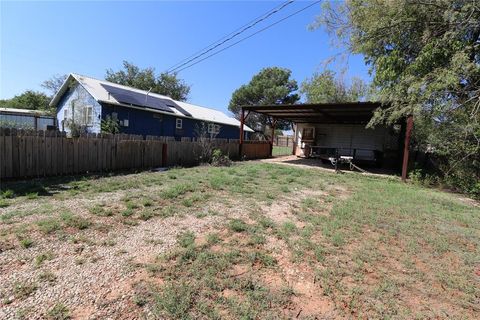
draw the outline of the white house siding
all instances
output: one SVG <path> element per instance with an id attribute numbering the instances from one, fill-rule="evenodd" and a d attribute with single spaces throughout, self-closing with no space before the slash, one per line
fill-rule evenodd
<path id="1" fill-rule="evenodd" d="M 100 133 L 101 131 L 100 125 L 101 121 L 101 106 L 80 84 L 76 83 L 62 98 L 58 104 L 57 109 L 57 117 L 58 125 L 60 130 L 64 129 L 67 133 L 71 132 L 67 126 L 62 126 L 64 120 L 64 112 L 68 107 L 68 118 L 72 120 L 72 103 L 74 103 L 75 109 L 75 121 L 77 124 L 80 120 L 80 116 L 86 106 L 92 106 L 92 125 L 86 127 L 88 133 Z"/>
<path id="2" fill-rule="evenodd" d="M 390 129 L 383 127 L 378 127 L 374 129 L 366 129 L 364 125 L 352 125 L 330 124 L 309 124 L 301 123 L 297 125 L 296 135 L 297 147 L 296 155 L 304 156 L 302 146 L 302 136 L 303 128 L 310 127 L 315 127 L 315 140 L 314 145 L 335 148 L 357 149 L 376 150 L 382 151 L 389 150 L 398 150 L 398 136 Z M 362 151 L 358 151 L 357 155 L 361 155 Z"/>

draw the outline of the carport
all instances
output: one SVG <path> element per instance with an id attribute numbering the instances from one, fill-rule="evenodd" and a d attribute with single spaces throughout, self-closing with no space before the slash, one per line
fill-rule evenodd
<path id="1" fill-rule="evenodd" d="M 390 157 L 397 157 L 401 164 L 402 180 L 406 179 L 408 165 L 410 136 L 413 126 L 413 117 L 409 116 L 402 121 L 390 127 L 380 127 L 373 129 L 366 129 L 365 127 L 372 117 L 375 110 L 382 107 L 382 103 L 374 102 L 355 102 L 349 103 L 302 104 L 288 105 L 251 105 L 242 107 L 240 133 L 240 149 L 244 143 L 243 125 L 252 111 L 270 118 L 272 132 L 271 151 L 273 147 L 273 133 L 278 120 L 291 121 L 295 139 L 292 154 L 306 157 L 315 156 L 322 157 L 330 152 L 339 152 L 348 153 L 353 159 L 372 158 L 375 153 Z M 397 144 L 393 143 L 392 132 L 396 135 Z M 393 155 L 394 150 L 397 154 Z"/>

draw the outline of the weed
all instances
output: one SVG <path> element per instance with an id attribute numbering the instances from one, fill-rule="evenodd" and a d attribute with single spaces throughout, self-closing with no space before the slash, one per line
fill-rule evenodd
<path id="1" fill-rule="evenodd" d="M 57 277 L 53 272 L 49 271 L 45 271 L 39 274 L 39 280 L 43 282 L 54 283 L 57 279 Z"/>
<path id="2" fill-rule="evenodd" d="M 54 257 L 53 253 L 49 251 L 44 253 L 43 253 L 36 256 L 35 259 L 35 264 L 38 268 L 44 262 L 48 260 L 52 260 Z"/>
<path id="3" fill-rule="evenodd" d="M 154 217 L 155 215 L 155 213 L 151 210 L 142 210 L 138 216 L 138 218 L 145 221 L 150 219 Z"/>
<path id="4" fill-rule="evenodd" d="M 181 233 L 177 236 L 177 240 L 178 242 L 181 247 L 186 248 L 192 246 L 193 246 L 195 239 L 195 235 L 193 232 L 189 231 Z"/>
<path id="5" fill-rule="evenodd" d="M 103 205 L 95 205 L 89 209 L 90 213 L 94 214 L 95 215 L 105 217 L 112 216 L 113 214 L 114 213 L 110 210 L 106 210 Z"/>
<path id="6" fill-rule="evenodd" d="M 39 230 L 45 234 L 50 234 L 60 229 L 61 225 L 59 220 L 55 218 L 47 218 L 37 222 L 37 227 L 38 225 Z"/>
<path id="7" fill-rule="evenodd" d="M 71 319 L 70 311 L 69 310 L 64 304 L 60 303 L 57 303 L 48 311 L 47 315 L 48 319 L 55 320 L 64 320 Z"/>
<path id="8" fill-rule="evenodd" d="M 167 199 L 173 199 L 185 194 L 185 193 L 194 191 L 195 189 L 193 185 L 184 183 L 180 183 L 172 186 L 168 188 L 162 192 L 162 197 L 166 198 Z"/>
<path id="9" fill-rule="evenodd" d="M 213 245 L 221 242 L 221 239 L 218 233 L 209 233 L 206 237 L 207 244 L 209 245 Z"/>
<path id="10" fill-rule="evenodd" d="M 132 210 L 133 211 L 135 209 L 139 208 L 139 205 L 134 202 L 130 200 L 126 202 L 126 206 L 128 210 Z"/>
<path id="11" fill-rule="evenodd" d="M 124 217 L 129 217 L 133 215 L 134 213 L 133 209 L 129 208 L 126 209 L 121 212 L 121 215 Z"/>
<path id="12" fill-rule="evenodd" d="M 318 200 L 317 200 L 313 198 L 307 197 L 308 198 L 304 198 L 301 202 L 302 208 L 307 209 L 314 209 L 318 204 Z"/>
<path id="13" fill-rule="evenodd" d="M 9 206 L 10 205 L 9 202 L 4 199 L 0 198 L 0 208 L 5 208 Z"/>
<path id="14" fill-rule="evenodd" d="M 27 199 L 34 200 L 32 199 L 37 199 L 39 195 L 38 196 L 38 192 L 31 192 L 26 194 Z"/>
<path id="15" fill-rule="evenodd" d="M 258 220 L 259 225 L 263 228 L 265 229 L 270 228 L 275 228 L 275 222 L 270 218 L 265 216 L 261 216 Z"/>
<path id="16" fill-rule="evenodd" d="M 77 229 L 82 230 L 86 229 L 91 226 L 91 222 L 88 220 L 82 217 L 73 214 L 69 212 L 65 212 L 61 214 L 61 218 L 66 226 Z"/>
<path id="17" fill-rule="evenodd" d="M 232 220 L 231 220 L 228 226 L 229 226 L 230 230 L 234 231 L 235 232 L 243 232 L 247 231 L 248 227 L 248 225 L 242 220 L 238 219 L 234 219 Z"/>
<path id="18" fill-rule="evenodd" d="M 20 240 L 20 245 L 24 248 L 29 248 L 33 246 L 34 242 L 31 238 L 24 238 Z"/>
<path id="19" fill-rule="evenodd" d="M 13 190 L 9 189 L 2 191 L 0 191 L 0 198 L 9 199 L 14 198 L 15 196 L 15 192 Z"/>
<path id="20" fill-rule="evenodd" d="M 173 319 L 190 319 L 189 311 L 193 304 L 194 300 L 194 288 L 189 284 L 181 282 L 183 283 L 172 284 L 168 284 L 162 288 L 160 292 L 155 297 L 155 306 L 154 311 L 158 316 L 166 315 Z"/>
<path id="21" fill-rule="evenodd" d="M 14 296 L 18 299 L 26 298 L 27 297 L 37 290 L 38 287 L 36 283 L 29 283 L 16 282 L 13 286 L 13 290 Z"/>
<path id="22" fill-rule="evenodd" d="M 144 207 L 149 207 L 153 206 L 153 201 L 150 199 L 146 199 L 148 198 L 144 199 L 142 203 Z"/>

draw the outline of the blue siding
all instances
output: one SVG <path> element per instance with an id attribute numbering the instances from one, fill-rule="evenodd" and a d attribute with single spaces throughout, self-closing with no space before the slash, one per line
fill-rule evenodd
<path id="1" fill-rule="evenodd" d="M 128 120 L 128 127 L 120 126 L 121 133 L 130 134 L 162 136 L 173 136 L 179 139 L 182 137 L 198 137 L 197 133 L 202 124 L 202 121 L 188 118 L 177 118 L 182 120 L 182 130 L 176 129 L 176 121 L 177 117 L 164 114 L 155 113 L 147 111 L 119 106 L 109 105 L 103 105 L 102 112 L 102 119 L 105 119 L 107 115 L 111 115 L 114 111 L 118 116 L 118 120 L 123 121 Z M 239 127 L 220 124 L 220 131 L 216 138 L 225 139 L 239 139 Z"/>
<path id="2" fill-rule="evenodd" d="M 75 121 L 80 118 L 81 109 L 86 106 L 93 106 L 93 123 L 91 126 L 87 126 L 86 130 L 91 133 L 99 133 L 101 130 L 100 126 L 102 109 L 100 104 L 80 85 L 77 83 L 74 87 L 70 88 L 62 97 L 59 102 L 57 106 L 57 120 L 58 126 L 60 130 L 64 129 L 67 133 L 70 130 L 66 127 L 63 128 L 62 125 L 64 118 L 64 110 L 68 108 L 68 118 L 72 120 L 72 101 L 75 106 Z"/>

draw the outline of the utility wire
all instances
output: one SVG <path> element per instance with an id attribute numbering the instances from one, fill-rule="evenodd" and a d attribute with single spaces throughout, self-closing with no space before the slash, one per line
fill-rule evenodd
<path id="1" fill-rule="evenodd" d="M 210 52 L 229 41 L 255 26 L 261 22 L 266 20 L 271 16 L 280 11 L 295 1 L 296 0 L 290 0 L 277 7 L 276 7 L 256 18 L 250 22 L 243 26 L 220 39 L 206 47 L 200 50 L 176 64 L 167 70 L 167 73 L 175 72 L 175 70 L 180 68 L 201 57 Z"/>
<path id="2" fill-rule="evenodd" d="M 228 37 L 248 26 L 253 23 L 254 23 L 259 19 L 271 13 L 272 11 L 284 6 L 285 3 L 279 6 L 272 9 L 259 16 L 238 28 L 216 41 L 207 46 L 184 59 L 179 62 L 168 69 L 167 70 L 175 69 L 179 64 L 181 64 L 187 60 L 202 52 L 213 46 L 219 42 L 222 41 Z"/>
<path id="3" fill-rule="evenodd" d="M 252 34 L 237 41 L 228 46 L 221 49 L 205 57 L 186 66 L 175 71 L 177 73 L 178 73 L 199 63 L 224 51 L 260 33 L 270 28 L 299 13 L 304 11 L 313 6 L 321 2 L 323 0 L 319 0 L 303 8 L 298 10 L 287 16 L 261 29 L 253 33 Z"/>

